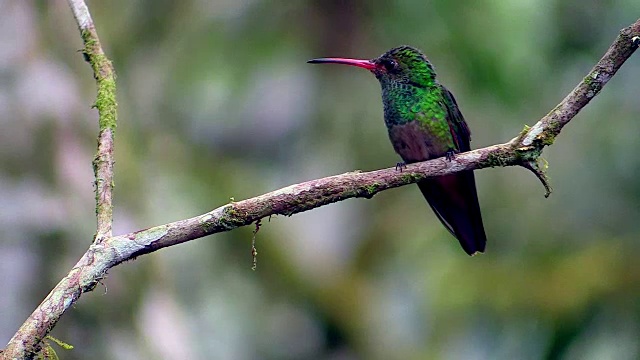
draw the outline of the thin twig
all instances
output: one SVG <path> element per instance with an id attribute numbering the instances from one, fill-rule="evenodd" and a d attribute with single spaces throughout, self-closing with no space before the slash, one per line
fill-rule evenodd
<path id="1" fill-rule="evenodd" d="M 263 218 L 278 214 L 290 215 L 353 197 L 370 198 L 380 191 L 417 182 L 426 178 L 468 170 L 499 166 L 526 166 L 537 160 L 544 147 L 551 145 L 562 129 L 601 89 L 638 47 L 640 32 L 640 18 L 633 25 L 621 30 L 620 34 L 603 57 L 592 70 L 561 103 L 534 125 L 509 142 L 459 154 L 451 162 L 442 158 L 409 165 L 401 172 L 391 168 L 369 172 L 353 172 L 293 185 L 253 198 L 227 204 L 203 215 L 120 236 L 110 237 L 93 244 L 67 276 L 57 285 L 25 322 L 11 340 L 1 357 L 5 359 L 22 359 L 32 357 L 39 348 L 39 343 L 56 324 L 62 314 L 78 300 L 82 293 L 92 290 L 109 269 L 120 263 L 159 249 L 250 224 Z"/>
<path id="2" fill-rule="evenodd" d="M 550 184 L 549 179 L 546 173 L 546 168 L 548 167 L 548 163 L 542 158 L 538 158 L 538 161 L 531 161 L 523 162 L 521 165 L 532 172 L 541 182 L 545 189 L 545 193 L 544 195 L 547 199 L 551 194 L 553 190 Z M 544 162 L 541 167 L 540 162 Z"/>
<path id="3" fill-rule="evenodd" d="M 79 28 L 84 44 L 83 54 L 92 67 L 97 86 L 97 97 L 95 105 L 99 114 L 99 131 L 97 153 L 93 161 L 93 166 L 95 178 L 96 206 L 97 228 L 94 242 L 100 242 L 107 238 L 112 236 L 112 218 L 113 208 L 112 203 L 114 179 L 113 172 L 114 160 L 113 156 L 114 134 L 116 126 L 117 112 L 115 74 L 111 63 L 104 53 L 88 8 L 83 0 L 68 0 Z"/>

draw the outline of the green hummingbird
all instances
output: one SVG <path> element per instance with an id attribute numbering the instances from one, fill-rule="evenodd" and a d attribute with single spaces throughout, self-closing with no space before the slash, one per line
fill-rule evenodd
<path id="1" fill-rule="evenodd" d="M 381 87 L 384 112 L 384 119 L 393 148 L 405 163 L 398 163 L 400 170 L 407 164 L 445 156 L 450 162 L 456 153 L 470 151 L 470 131 L 452 93 L 437 81 L 433 66 L 422 52 L 410 46 L 399 46 L 372 60 L 364 60 L 341 58 L 319 58 L 307 61 L 310 63 L 332 63 L 349 65 L 364 68 L 372 72 L 380 82 Z M 417 183 L 419 188 L 438 218 L 451 234 L 457 238 L 465 252 L 471 255 L 485 250 L 486 238 L 478 200 L 473 171 L 463 171 L 455 174 L 426 179 Z"/>

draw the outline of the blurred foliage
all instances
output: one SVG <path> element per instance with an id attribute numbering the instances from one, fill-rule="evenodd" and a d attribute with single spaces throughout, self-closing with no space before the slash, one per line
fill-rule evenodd
<path id="1" fill-rule="evenodd" d="M 59 354 L 66 359 L 640 359 L 640 264 L 635 258 L 640 246 L 640 142 L 639 61 L 636 53 L 596 99 L 583 110 L 544 154 L 555 191 L 548 200 L 534 176 L 517 168 L 480 170 L 476 176 L 489 242 L 486 254 L 469 259 L 437 220 L 414 186 L 387 191 L 370 200 L 351 200 L 295 216 L 265 220 L 257 236 L 258 270 L 251 271 L 250 226 L 150 254 L 113 270 L 97 290 L 84 296 L 51 333 L 74 344 L 76 349 Z M 368 72 L 352 68 L 307 66 L 306 59 L 320 56 L 373 57 L 400 43 L 422 48 L 436 66 L 440 78 L 455 94 L 473 132 L 474 148 L 506 141 L 554 107 L 592 67 L 621 29 L 640 17 L 638 0 L 380 1 L 186 0 L 90 1 L 88 2 L 105 50 L 114 63 L 118 76 L 119 121 L 116 136 L 115 233 L 124 233 L 202 213 L 234 199 L 240 200 L 297 182 L 358 169 L 368 170 L 391 166 L 397 161 L 384 130 L 378 83 Z M 90 69 L 78 51 L 83 46 L 66 1 L 5 1 L 0 1 L 0 341 L 7 341 L 36 305 L 86 250 L 95 229 L 91 164 L 96 138 L 95 86 Z"/>

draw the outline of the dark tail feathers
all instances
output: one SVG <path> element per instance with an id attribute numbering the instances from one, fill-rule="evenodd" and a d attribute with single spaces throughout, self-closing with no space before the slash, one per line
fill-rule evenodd
<path id="1" fill-rule="evenodd" d="M 467 254 L 472 255 L 485 250 L 486 238 L 478 200 L 473 171 L 465 171 L 454 174 L 429 179 L 419 182 L 418 185 L 425 198 L 445 227 L 456 237 Z"/>

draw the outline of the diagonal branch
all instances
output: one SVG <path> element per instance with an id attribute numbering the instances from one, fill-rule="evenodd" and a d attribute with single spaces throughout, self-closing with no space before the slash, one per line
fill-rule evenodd
<path id="1" fill-rule="evenodd" d="M 250 224 L 270 215 L 291 215 L 350 198 L 362 197 L 370 198 L 381 191 L 417 182 L 428 177 L 440 176 L 461 171 L 500 166 L 523 166 L 533 170 L 546 186 L 546 178 L 539 166 L 534 166 L 545 146 L 551 145 L 564 126 L 597 94 L 638 47 L 640 40 L 640 18 L 633 25 L 621 30 L 620 34 L 602 58 L 591 71 L 564 100 L 533 126 L 524 130 L 521 134 L 507 143 L 488 147 L 460 154 L 452 161 L 441 158 L 408 165 L 402 173 L 392 168 L 368 172 L 353 172 L 310 181 L 290 186 L 253 198 L 227 204 L 202 215 L 119 236 L 105 238 L 99 242 L 94 242 L 72 270 L 51 292 L 26 321 L 10 341 L 1 357 L 8 359 L 22 359 L 32 357 L 38 350 L 40 341 L 56 324 L 62 314 L 77 301 L 84 292 L 91 291 L 108 270 L 120 263 L 159 249 Z"/>
<path id="2" fill-rule="evenodd" d="M 94 241 L 99 242 L 112 236 L 112 217 L 113 209 L 112 202 L 114 178 L 113 173 L 114 159 L 113 155 L 114 135 L 116 126 L 117 112 L 115 74 L 112 64 L 103 51 L 93 22 L 84 0 L 68 0 L 79 28 L 84 44 L 83 54 L 92 67 L 97 85 L 97 97 L 95 105 L 99 114 L 99 131 L 97 153 L 93 161 L 93 166 L 95 178 L 96 206 L 97 229 Z"/>

